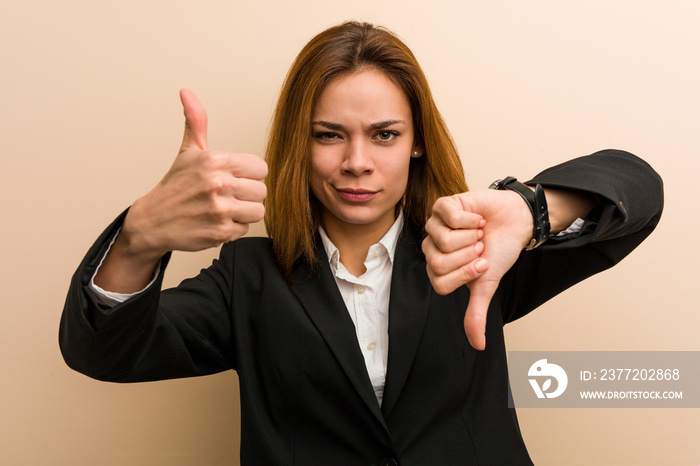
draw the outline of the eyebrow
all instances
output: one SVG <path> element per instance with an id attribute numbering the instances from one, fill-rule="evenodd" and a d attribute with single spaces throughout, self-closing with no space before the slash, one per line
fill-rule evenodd
<path id="1" fill-rule="evenodd" d="M 370 124 L 367 129 L 368 131 L 383 129 L 395 124 L 406 124 L 405 120 L 387 120 Z M 322 126 L 328 129 L 338 131 L 346 131 L 346 127 L 342 124 L 325 121 L 313 121 L 312 124 Z"/>

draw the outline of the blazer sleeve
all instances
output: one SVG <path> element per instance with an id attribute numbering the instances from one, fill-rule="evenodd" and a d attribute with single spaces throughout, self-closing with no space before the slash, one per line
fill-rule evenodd
<path id="1" fill-rule="evenodd" d="M 65 362 L 75 370 L 96 379 L 119 382 L 145 381 L 205 375 L 232 368 L 230 306 L 232 276 L 231 255 L 223 255 L 195 278 L 183 281 L 176 289 L 161 291 L 163 275 L 171 254 L 163 257 L 156 281 L 147 289 L 115 307 L 107 308 L 98 303 L 89 283 L 113 236 L 124 222 L 125 211 L 105 230 L 88 252 L 72 278 L 62 315 L 59 330 L 59 345 Z"/>
<path id="2" fill-rule="evenodd" d="M 503 278 L 499 286 L 499 295 L 502 299 L 501 310 L 504 324 L 523 316 L 560 292 L 581 281 L 616 264 L 632 251 L 654 230 L 660 219 L 663 207 L 663 184 L 661 178 L 646 162 L 632 154 L 618 150 L 604 150 L 557 165 L 542 172 L 526 183 L 532 185 L 539 183 L 544 187 L 560 188 L 584 191 L 596 195 L 598 202 L 578 233 L 560 238 L 554 237 L 537 249 L 523 252 L 516 263 Z"/>

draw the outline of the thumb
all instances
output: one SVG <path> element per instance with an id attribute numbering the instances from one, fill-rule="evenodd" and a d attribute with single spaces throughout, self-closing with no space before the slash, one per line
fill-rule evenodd
<path id="1" fill-rule="evenodd" d="M 466 285 L 470 288 L 470 294 L 468 306 L 465 314 L 464 321 L 465 332 L 472 347 L 478 350 L 484 350 L 486 343 L 485 333 L 488 310 L 492 298 L 498 286 L 498 282 L 488 281 L 478 279 Z"/>
<path id="2" fill-rule="evenodd" d="M 180 90 L 180 98 L 183 106 L 185 118 L 185 129 L 180 152 L 191 149 L 200 150 L 204 150 L 208 148 L 207 141 L 207 118 L 206 111 L 204 107 L 193 92 L 186 89 Z"/>

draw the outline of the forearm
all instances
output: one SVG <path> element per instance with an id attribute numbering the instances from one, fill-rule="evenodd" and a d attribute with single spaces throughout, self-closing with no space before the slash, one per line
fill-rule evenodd
<path id="1" fill-rule="evenodd" d="M 595 195 L 586 192 L 573 190 L 549 188 L 545 188 L 545 193 L 549 215 L 549 219 L 551 228 L 551 234 L 556 234 L 566 229 L 579 218 L 585 219 L 596 204 L 597 200 Z"/>
<path id="2" fill-rule="evenodd" d="M 577 158 L 548 169 L 526 182 L 527 185 L 541 184 L 545 190 L 560 189 L 590 196 L 595 200 L 593 211 L 581 218 L 587 221 L 584 234 L 576 237 L 575 245 L 581 245 L 590 241 L 603 241 L 635 233 L 642 228 L 652 228 L 658 222 L 663 206 L 663 184 L 658 174 L 643 160 L 627 152 L 615 150 L 604 150 L 588 156 Z M 556 209 L 553 199 L 549 208 L 551 212 Z M 556 220 L 552 219 L 553 228 Z"/>

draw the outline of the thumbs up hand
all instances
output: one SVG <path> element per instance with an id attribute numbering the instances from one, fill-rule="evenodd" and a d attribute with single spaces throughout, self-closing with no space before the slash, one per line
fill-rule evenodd
<path id="1" fill-rule="evenodd" d="M 174 163 L 166 175 L 151 192 L 134 203 L 125 222 L 124 229 L 131 233 L 135 242 L 159 257 L 166 252 L 174 250 L 196 251 L 215 246 L 242 236 L 248 231 L 248 224 L 262 220 L 264 213 L 263 201 L 267 192 L 262 179 L 267 175 L 267 167 L 264 161 L 253 155 L 209 150 L 207 144 L 207 118 L 205 109 L 192 91 L 184 90 L 180 94 L 185 114 L 186 126 L 180 151 Z"/>
<path id="2" fill-rule="evenodd" d="M 438 199 L 433 208 L 432 214 L 426 224 L 427 236 L 422 245 L 426 257 L 428 274 L 435 290 L 440 294 L 447 294 L 466 284 L 470 290 L 470 297 L 464 320 L 465 331 L 471 345 L 478 350 L 485 349 L 485 332 L 488 307 L 502 277 L 510 269 L 532 237 L 533 229 L 533 220 L 528 206 L 517 193 L 510 191 L 481 190 L 468 192 Z"/>
<path id="3" fill-rule="evenodd" d="M 261 220 L 264 215 L 263 201 L 267 190 L 262 180 L 267 174 L 267 164 L 255 155 L 208 150 L 207 141 L 207 116 L 203 106 L 191 91 L 182 90 L 180 94 L 186 121 L 182 145 L 173 165 L 160 182 L 148 193 L 134 202 L 125 218 L 122 229 L 95 278 L 95 283 L 107 290 L 125 293 L 137 291 L 147 283 L 158 260 L 168 251 L 199 251 L 241 237 L 247 232 L 249 224 Z"/>

